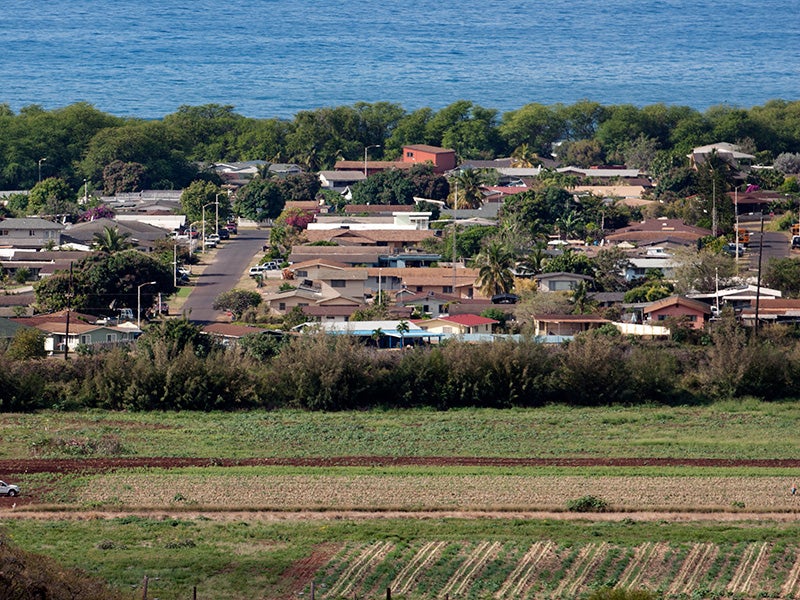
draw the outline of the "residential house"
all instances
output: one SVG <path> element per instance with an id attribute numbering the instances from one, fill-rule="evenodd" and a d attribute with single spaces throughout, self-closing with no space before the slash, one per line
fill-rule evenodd
<path id="1" fill-rule="evenodd" d="M 662 247 L 648 247 L 643 255 L 633 255 L 628 258 L 628 261 L 624 268 L 624 278 L 629 282 L 646 278 L 649 272 L 657 271 L 664 279 L 673 279 L 675 270 L 679 265 L 667 251 Z"/>
<path id="2" fill-rule="evenodd" d="M 742 152 L 739 146 L 726 142 L 720 142 L 695 148 L 686 158 L 689 158 L 690 166 L 695 169 L 706 163 L 709 157 L 714 154 L 720 159 L 728 164 L 736 171 L 747 171 L 755 158 L 755 156 Z"/>
<path id="3" fill-rule="evenodd" d="M 383 289 L 389 291 L 404 289 L 410 292 L 426 294 L 430 292 L 462 298 L 473 298 L 481 295 L 474 285 L 479 271 L 472 268 L 462 268 L 437 267 L 419 268 L 407 267 L 405 268 L 381 268 L 379 273 L 384 283 Z M 375 274 L 374 268 L 369 274 Z"/>
<path id="4" fill-rule="evenodd" d="M 3 317 L 0 317 L 0 348 L 4 348 L 9 343 L 20 330 L 28 329 L 30 327 L 11 319 Z"/>
<path id="5" fill-rule="evenodd" d="M 755 305 L 757 299 L 761 301 L 773 299 L 780 299 L 782 295 L 781 291 L 756 285 L 749 284 L 744 286 L 724 288 L 714 292 L 694 293 L 687 294 L 687 297 L 705 302 L 709 306 L 713 305 L 722 307 L 727 306 L 732 308 L 736 311 L 743 310 Z"/>
<path id="6" fill-rule="evenodd" d="M 211 336 L 224 346 L 232 346 L 237 344 L 241 338 L 250 335 L 282 336 L 283 334 L 262 328 L 253 326 L 219 322 L 206 325 L 202 328 L 201 333 Z"/>
<path id="7" fill-rule="evenodd" d="M 711 230 L 687 225 L 680 219 L 659 218 L 646 220 L 617 230 L 604 236 L 606 241 L 612 243 L 628 242 L 635 243 L 645 243 L 666 238 L 677 240 L 682 240 L 687 243 L 695 243 L 701 238 L 711 235 Z"/>
<path id="8" fill-rule="evenodd" d="M 37 217 L 26 217 L 22 218 L 12 218 L 0 219 L 0 247 L 5 246 L 14 248 L 39 250 L 60 245 L 62 232 L 65 229 L 63 225 Z"/>
<path id="9" fill-rule="evenodd" d="M 759 298 L 758 305 L 758 321 L 772 323 L 800 323 L 800 299 L 770 298 Z M 740 316 L 744 324 L 752 326 L 756 323 L 756 303 L 754 300 L 750 307 L 742 309 Z"/>
<path id="10" fill-rule="evenodd" d="M 407 164 L 410 163 L 414 164 L 419 163 L 424 164 L 428 163 L 432 165 L 434 173 L 441 174 L 456 168 L 456 155 L 455 150 L 427 145 L 410 145 L 403 147 L 402 154 L 402 162 Z"/>
<path id="11" fill-rule="evenodd" d="M 703 329 L 712 312 L 709 305 L 701 301 L 678 295 L 674 295 L 654 302 L 644 308 L 645 319 L 652 324 L 669 319 L 675 319 L 695 329 Z"/>
<path id="12" fill-rule="evenodd" d="M 540 291 L 550 292 L 565 291 L 573 291 L 582 281 L 588 285 L 593 283 L 594 279 L 592 277 L 579 274 L 562 272 L 556 272 L 554 273 L 543 273 L 535 275 L 534 278 Z"/>
<path id="13" fill-rule="evenodd" d="M 320 180 L 322 189 L 332 190 L 340 193 L 353 186 L 353 185 L 366 179 L 363 169 L 361 170 L 324 170 L 319 172 L 318 176 Z"/>
<path id="14" fill-rule="evenodd" d="M 535 336 L 550 336 L 569 337 L 593 329 L 597 328 L 612 321 L 596 315 L 570 315 L 548 314 L 532 315 Z"/>
<path id="15" fill-rule="evenodd" d="M 499 321 L 473 314 L 462 314 L 460 315 L 442 316 L 430 319 L 419 320 L 413 321 L 427 331 L 444 334 L 445 336 L 452 335 L 491 334 L 493 328 Z"/>
<path id="16" fill-rule="evenodd" d="M 366 306 L 363 301 L 345 296 L 340 293 L 327 284 L 310 280 L 300 280 L 294 288 L 263 295 L 263 300 L 272 312 L 281 315 L 286 314 L 296 307 L 319 306 L 340 306 L 353 307 L 353 310 Z"/>
<path id="17" fill-rule="evenodd" d="M 449 313 L 451 305 L 458 303 L 460 299 L 453 295 L 443 294 L 431 291 L 424 293 L 413 292 L 409 290 L 406 289 L 398 291 L 395 297 L 395 302 L 400 305 L 407 307 L 412 307 L 419 314 L 437 317 Z"/>
<path id="18" fill-rule="evenodd" d="M 78 312 L 62 310 L 54 313 L 35 315 L 30 317 L 16 318 L 11 320 L 23 325 L 37 328 L 45 333 L 45 350 L 51 354 L 64 352 L 65 341 L 69 351 L 75 351 L 79 345 L 90 346 L 109 345 L 132 342 L 141 334 L 141 330 L 133 323 L 124 323 L 120 325 L 99 324 L 96 317 Z M 67 318 L 70 322 L 67 327 Z"/>
<path id="19" fill-rule="evenodd" d="M 385 250 L 374 246 L 370 247 L 341 245 L 337 246 L 304 246 L 293 246 L 289 258 L 289 262 L 294 264 L 319 259 L 330 260 L 350 266 L 366 265 L 379 267 L 379 257 Z"/>
<path id="20" fill-rule="evenodd" d="M 127 235 L 127 239 L 135 249 L 146 252 L 152 251 L 159 240 L 166 240 L 169 236 L 170 230 L 143 222 L 137 220 L 121 221 L 105 218 L 69 225 L 62 234 L 62 244 L 69 244 L 74 243 L 91 247 L 96 235 L 102 235 L 106 228 L 118 231 L 120 235 Z"/>
<path id="21" fill-rule="evenodd" d="M 405 320 L 379 320 L 381 321 L 338 322 L 310 322 L 297 327 L 298 330 L 312 330 L 317 329 L 329 335 L 348 335 L 360 338 L 364 341 L 383 348 L 396 348 L 423 343 L 430 343 L 441 338 L 441 334 L 426 331 L 413 322 Z"/>
<path id="22" fill-rule="evenodd" d="M 393 213 L 389 216 L 318 215 L 313 222 L 308 224 L 308 230 L 348 229 L 355 231 L 383 231 L 388 230 L 392 231 L 407 230 L 428 230 L 431 212 L 419 212 L 399 211 Z"/>

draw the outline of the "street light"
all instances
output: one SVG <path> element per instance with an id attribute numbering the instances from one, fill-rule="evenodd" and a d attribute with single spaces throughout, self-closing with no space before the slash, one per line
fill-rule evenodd
<path id="1" fill-rule="evenodd" d="M 48 159 L 45 157 L 38 160 L 38 180 L 40 183 L 42 179 L 41 172 L 41 168 L 42 162 L 46 161 Z"/>
<path id="2" fill-rule="evenodd" d="M 369 145 L 364 148 L 364 171 L 365 179 L 368 175 L 367 170 L 368 150 L 372 148 L 378 148 L 382 147 L 378 144 L 372 144 L 374 145 Z"/>
<path id="3" fill-rule="evenodd" d="M 141 329 L 140 323 L 141 309 L 141 291 L 142 287 L 149 285 L 154 285 L 158 282 L 152 281 L 141 284 L 137 286 L 137 329 Z"/>
<path id="4" fill-rule="evenodd" d="M 218 208 L 218 201 L 217 201 L 203 205 L 202 210 L 202 238 L 203 244 L 202 249 L 202 253 L 205 254 L 206 250 L 206 241 L 205 218 L 205 211 L 206 207 L 216 204 Z M 218 226 L 218 221 L 217 224 Z"/>

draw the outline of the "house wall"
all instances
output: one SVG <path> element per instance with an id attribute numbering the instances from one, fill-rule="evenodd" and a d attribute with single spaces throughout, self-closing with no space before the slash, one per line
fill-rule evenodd
<path id="1" fill-rule="evenodd" d="M 316 303 L 311 299 L 294 296 L 288 296 L 285 298 L 269 300 L 270 309 L 274 312 L 282 315 L 287 313 L 297 306 L 309 306 Z"/>
<path id="2" fill-rule="evenodd" d="M 405 147 L 403 150 L 402 162 L 409 163 L 422 163 L 431 162 L 434 167 L 434 172 L 440 173 L 456 168 L 456 161 L 455 152 L 449 153 L 437 153 L 427 152 L 423 150 Z"/>
<path id="3" fill-rule="evenodd" d="M 39 249 L 45 247 L 49 242 L 59 246 L 61 242 L 61 232 L 57 230 L 33 229 L 4 229 L 0 222 L 0 245 L 7 245 L 19 248 L 34 248 Z"/>
<path id="4" fill-rule="evenodd" d="M 703 312 L 693 310 L 685 306 L 676 305 L 661 309 L 648 313 L 648 320 L 654 323 L 664 320 L 671 317 L 681 319 L 695 329 L 703 329 L 705 322 L 705 316 Z"/>

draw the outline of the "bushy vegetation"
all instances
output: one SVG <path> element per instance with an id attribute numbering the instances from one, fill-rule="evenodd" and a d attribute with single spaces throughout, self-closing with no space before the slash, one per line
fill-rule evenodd
<path id="1" fill-rule="evenodd" d="M 625 404 L 694 402 L 750 396 L 772 401 L 800 394 L 800 342 L 791 330 L 780 327 L 766 328 L 757 339 L 730 319 L 721 319 L 697 345 L 633 340 L 617 336 L 585 334 L 562 346 L 545 346 L 532 340 L 475 345 L 452 341 L 437 346 L 409 348 L 398 352 L 379 351 L 352 338 L 311 334 L 267 344 L 249 342 L 238 348 L 222 348 L 188 321 L 176 320 L 151 327 L 135 347 L 113 349 L 68 360 L 17 360 L 7 352 L 0 374 L 0 410 L 21 412 L 46 408 L 96 408 L 135 410 L 228 410 L 257 407 L 314 410 L 343 410 L 376 407 L 394 408 L 431 407 L 440 410 L 462 407 L 535 407 L 550 403 L 590 406 Z"/>
<path id="2" fill-rule="evenodd" d="M 78 598 L 85 600 L 113 600 L 124 597 L 113 591 L 104 583 L 93 580 L 87 575 L 77 570 L 66 570 L 50 558 L 23 551 L 10 544 L 8 539 L 3 536 L 0 540 L 0 597 L 12 600 L 64 600 Z"/>

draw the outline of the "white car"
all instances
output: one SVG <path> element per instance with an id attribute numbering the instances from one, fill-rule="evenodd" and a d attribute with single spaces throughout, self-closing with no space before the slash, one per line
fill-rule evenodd
<path id="1" fill-rule="evenodd" d="M 19 495 L 19 487 L 15 485 L 8 484 L 0 480 L 0 495 L 6 495 L 4 496 L 14 497 Z"/>

